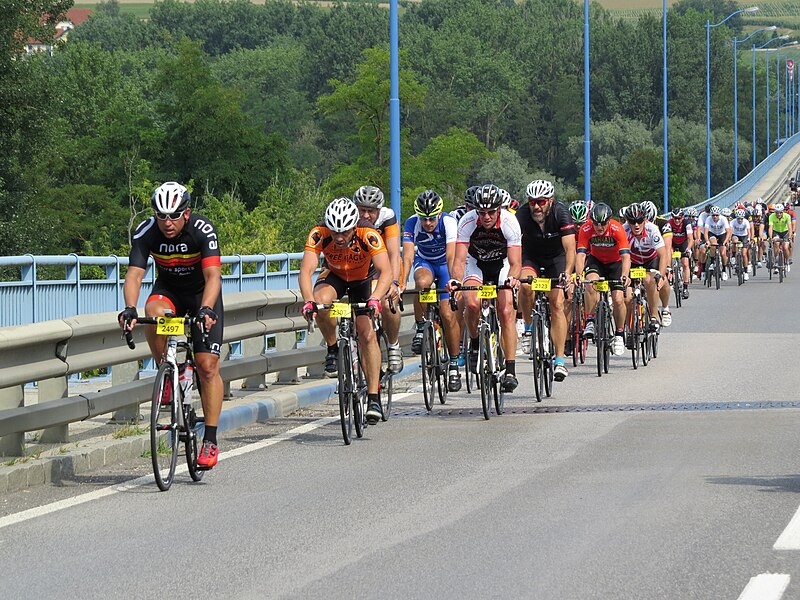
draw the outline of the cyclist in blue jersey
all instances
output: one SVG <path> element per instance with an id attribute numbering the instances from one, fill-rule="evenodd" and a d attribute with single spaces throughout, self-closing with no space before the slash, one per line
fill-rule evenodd
<path id="1" fill-rule="evenodd" d="M 424 190 L 415 200 L 415 215 L 405 221 L 403 237 L 403 256 L 405 273 L 413 272 L 416 289 L 433 287 L 443 288 L 450 279 L 450 267 L 454 258 L 457 229 L 457 220 L 449 214 L 443 212 L 443 200 L 434 190 Z M 451 359 L 448 371 L 448 390 L 454 392 L 460 391 L 461 385 L 458 363 L 460 330 L 455 313 L 450 306 L 448 293 L 440 295 L 440 312 L 445 330 L 445 339 Z M 423 326 L 423 308 L 419 300 L 415 297 L 414 308 L 417 327 L 411 350 L 417 355 L 421 352 Z"/>

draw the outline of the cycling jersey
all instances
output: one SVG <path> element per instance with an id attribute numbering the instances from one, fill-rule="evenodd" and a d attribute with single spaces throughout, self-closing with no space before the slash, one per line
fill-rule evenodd
<path id="1" fill-rule="evenodd" d="M 375 255 L 388 252 L 380 234 L 367 219 L 360 219 L 350 244 L 345 248 L 338 248 L 334 245 L 330 230 L 323 223 L 315 227 L 310 231 L 304 250 L 324 255 L 327 269 L 346 282 L 361 281 L 371 278 L 374 273 L 372 260 Z"/>
<path id="2" fill-rule="evenodd" d="M 686 242 L 688 237 L 692 236 L 692 226 L 689 218 L 684 217 L 679 224 L 674 218 L 669 219 L 669 224 L 673 237 L 673 244 L 677 246 Z"/>
<path id="3" fill-rule="evenodd" d="M 592 223 L 588 222 L 581 226 L 578 233 L 577 252 L 587 254 L 594 257 L 604 264 L 610 264 L 621 260 L 621 255 L 630 253 L 629 243 L 623 227 L 620 223 L 612 219 L 608 224 L 606 231 L 601 234 L 597 234 Z"/>
<path id="4" fill-rule="evenodd" d="M 453 210 L 449 214 L 455 218 L 457 223 L 466 213 L 470 212 L 466 205 L 462 205 Z"/>
<path id="5" fill-rule="evenodd" d="M 446 213 L 441 215 L 435 229 L 429 233 L 423 229 L 419 216 L 415 215 L 406 220 L 404 227 L 403 241 L 415 243 L 416 248 L 416 257 L 433 263 L 440 264 L 446 263 L 446 245 L 456 241 L 458 225 L 456 219 Z"/>
<path id="6" fill-rule="evenodd" d="M 707 233 L 707 237 L 722 237 L 730 227 L 727 217 L 721 216 L 715 221 L 712 216 L 706 219 L 704 228 Z"/>
<path id="7" fill-rule="evenodd" d="M 467 213 L 459 222 L 457 233 L 457 244 L 468 244 L 468 254 L 480 262 L 487 263 L 504 261 L 507 257 L 507 251 L 509 247 L 521 246 L 521 231 L 515 216 L 504 210 L 500 211 L 496 224 L 491 229 L 487 229 L 479 224 L 479 217 L 476 210 Z"/>
<path id="8" fill-rule="evenodd" d="M 631 227 L 626 223 L 624 228 L 630 248 L 631 260 L 631 265 L 643 265 L 651 261 L 658 256 L 657 250 L 661 248 L 665 247 L 663 236 L 656 225 L 645 221 L 642 236 L 637 238 L 634 234 Z"/>
<path id="9" fill-rule="evenodd" d="M 663 237 L 669 237 L 673 233 L 671 228 L 670 223 L 666 218 L 660 216 L 656 216 L 653 222 L 657 227 Z"/>
<path id="10" fill-rule="evenodd" d="M 732 230 L 732 234 L 740 238 L 749 238 L 750 228 L 750 223 L 747 219 L 743 218 L 740 220 L 739 218 L 735 218 L 730 224 Z"/>
<path id="11" fill-rule="evenodd" d="M 702 232 L 705 227 L 705 223 L 707 219 L 710 219 L 710 214 L 704 211 L 699 214 L 696 224 L 699 231 Z"/>
<path id="12" fill-rule="evenodd" d="M 381 207 L 376 220 L 372 226 L 379 231 L 384 241 L 386 241 L 392 238 L 400 238 L 400 231 L 398 222 L 395 213 L 391 208 L 385 207 Z"/>
<path id="13" fill-rule="evenodd" d="M 133 236 L 129 262 L 132 267 L 146 268 L 148 257 L 152 255 L 157 269 L 159 281 L 166 287 L 178 293 L 195 294 L 204 289 L 206 281 L 201 269 L 221 266 L 218 238 L 214 226 L 207 218 L 195 213 L 190 213 L 190 217 L 180 234 L 173 238 L 167 238 L 157 226 L 155 217 L 151 217 L 139 224 Z"/>
<path id="14" fill-rule="evenodd" d="M 522 234 L 522 254 L 524 258 L 540 261 L 548 261 L 565 253 L 561 238 L 567 236 L 574 235 L 578 232 L 568 208 L 558 201 L 554 201 L 549 212 L 541 225 L 533 219 L 530 206 L 527 202 L 518 209 L 515 216 L 519 223 Z"/>
<path id="15" fill-rule="evenodd" d="M 791 223 L 791 218 L 788 213 L 784 212 L 783 216 L 779 219 L 777 218 L 777 214 L 775 213 L 770 214 L 768 221 L 769 226 L 772 226 L 773 232 L 776 233 L 781 233 L 786 232 L 789 230 Z"/>

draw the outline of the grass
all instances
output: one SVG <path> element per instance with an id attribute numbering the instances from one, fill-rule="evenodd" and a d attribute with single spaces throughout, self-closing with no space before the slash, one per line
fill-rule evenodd
<path id="1" fill-rule="evenodd" d="M 157 450 L 157 455 L 171 455 L 171 447 L 167 444 L 167 435 L 162 435 L 159 439 Z M 142 458 L 151 458 L 152 454 L 150 448 L 142 453 Z"/>
<path id="2" fill-rule="evenodd" d="M 131 423 L 117 429 L 112 435 L 112 438 L 117 439 L 121 439 L 133 436 L 140 435 L 147 433 L 148 429 L 143 427 L 137 423 Z"/>

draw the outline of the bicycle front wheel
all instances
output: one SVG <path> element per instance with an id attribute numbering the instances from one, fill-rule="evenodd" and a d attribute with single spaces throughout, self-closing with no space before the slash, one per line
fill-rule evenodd
<path id="1" fill-rule="evenodd" d="M 353 407 L 353 419 L 357 437 L 362 438 L 367 425 L 366 417 L 367 403 L 367 390 L 365 378 L 362 370 L 360 357 L 358 354 L 358 345 L 356 341 L 354 350 L 352 350 L 354 359 L 352 369 L 354 385 L 354 391 L 351 395 Z"/>
<path id="2" fill-rule="evenodd" d="M 549 315 L 546 315 L 545 321 L 543 321 L 544 327 L 542 327 L 543 335 L 543 357 L 542 366 L 544 390 L 547 397 L 551 397 L 554 375 L 554 362 L 555 354 L 554 345 L 550 334 L 549 319 Z"/>
<path id="3" fill-rule="evenodd" d="M 437 391 L 440 404 L 444 405 L 446 403 L 448 391 L 448 370 L 450 359 L 448 350 L 445 341 L 443 328 L 441 322 L 437 319 L 434 324 L 437 354 Z"/>
<path id="4" fill-rule="evenodd" d="M 481 392 L 481 399 L 483 415 L 486 420 L 490 420 L 490 415 L 491 405 L 493 401 L 492 396 L 494 364 L 493 365 L 491 346 L 491 334 L 487 325 L 483 324 L 480 329 L 479 340 L 479 371 L 478 376 Z"/>
<path id="5" fill-rule="evenodd" d="M 188 405 L 184 407 L 184 422 L 186 427 L 185 442 L 185 451 L 189 475 L 193 481 L 198 482 L 203 478 L 205 471 L 198 468 L 197 462 L 198 450 L 198 436 L 195 428 L 197 421 L 195 409 Z"/>
<path id="6" fill-rule="evenodd" d="M 432 327 L 430 323 L 426 323 L 423 332 L 423 336 L 421 356 L 422 379 L 424 403 L 427 411 L 431 411 L 433 406 L 437 376 L 436 369 L 436 353 L 435 340 Z"/>
<path id="7" fill-rule="evenodd" d="M 495 367 L 493 380 L 492 393 L 495 407 L 495 411 L 498 416 L 503 413 L 504 399 L 504 393 L 501 388 L 500 373 L 504 371 L 505 367 L 505 360 L 500 336 L 496 334 L 493 345 L 493 351 Z"/>
<path id="8" fill-rule="evenodd" d="M 345 340 L 340 340 L 338 347 L 338 391 L 341 427 L 343 438 L 345 445 L 350 445 L 352 440 L 353 418 L 352 408 L 355 395 L 354 379 L 352 369 L 353 364 L 351 354 L 351 348 L 349 342 Z"/>
<path id="9" fill-rule="evenodd" d="M 156 376 L 151 404 L 150 427 L 151 456 L 154 475 L 156 483 L 161 491 L 168 491 L 173 481 L 177 463 L 179 438 L 178 425 L 178 419 L 179 399 L 174 397 L 174 390 L 173 385 L 175 372 L 172 364 L 165 362 L 160 365 Z"/>
<path id="10" fill-rule="evenodd" d="M 597 306 L 595 318 L 595 340 L 597 351 L 597 371 L 598 377 L 602 377 L 605 352 L 605 347 L 609 341 L 604 339 L 605 321 L 605 311 L 606 301 L 605 297 L 601 294 L 600 299 Z"/>
<path id="11" fill-rule="evenodd" d="M 541 357 L 542 341 L 542 332 L 541 319 L 539 313 L 535 311 L 532 317 L 531 342 L 531 349 L 534 386 L 536 401 L 541 402 L 544 392 L 543 371 Z"/>

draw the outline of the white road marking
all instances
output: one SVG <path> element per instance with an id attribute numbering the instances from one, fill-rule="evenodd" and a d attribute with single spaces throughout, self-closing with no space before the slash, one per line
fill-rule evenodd
<path id="1" fill-rule="evenodd" d="M 120 485 L 115 485 L 94 491 L 39 507 L 33 508 L 0 518 L 0 529 L 29 520 L 122 492 L 144 485 L 154 484 L 153 474 L 132 480 Z M 273 437 L 220 454 L 219 461 L 253 452 L 281 442 L 289 440 L 339 420 L 339 417 L 325 417 L 297 427 Z M 176 474 L 187 473 L 188 467 L 184 464 L 176 468 Z"/>
<path id="2" fill-rule="evenodd" d="M 751 578 L 747 585 L 738 598 L 738 600 L 780 600 L 790 581 L 790 576 L 787 574 L 775 574 L 765 573 Z"/>
<path id="3" fill-rule="evenodd" d="M 772 547 L 777 550 L 800 550 L 800 507 L 799 507 L 790 522 Z"/>

